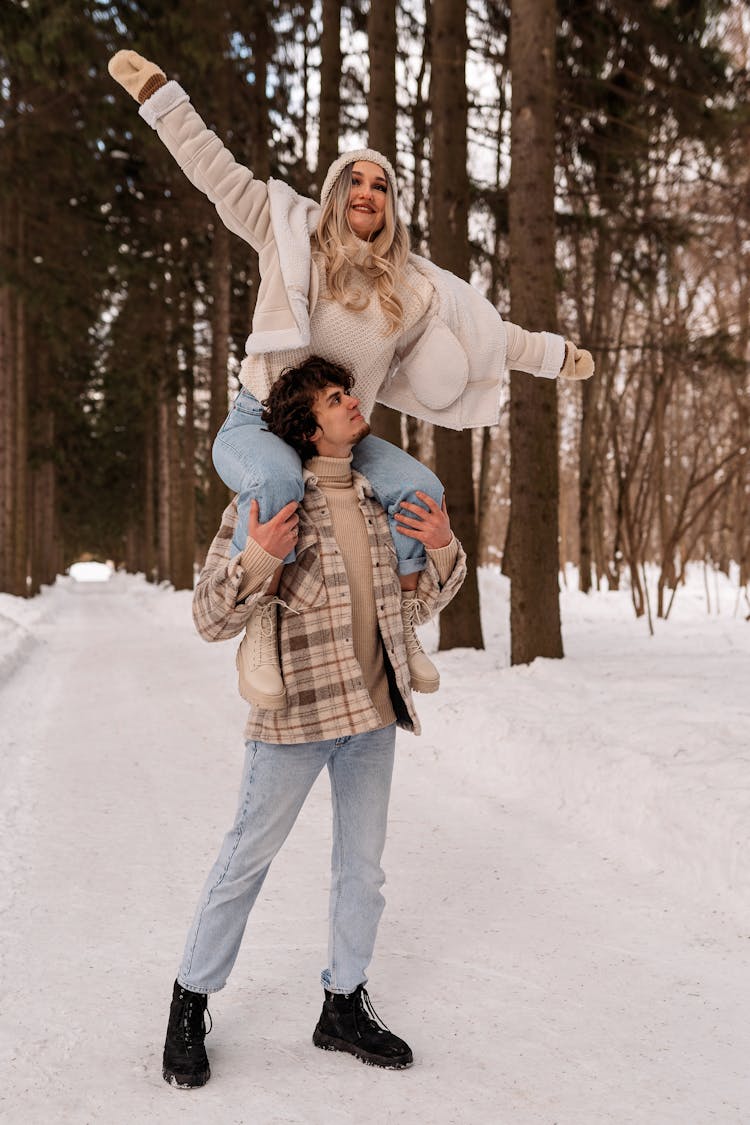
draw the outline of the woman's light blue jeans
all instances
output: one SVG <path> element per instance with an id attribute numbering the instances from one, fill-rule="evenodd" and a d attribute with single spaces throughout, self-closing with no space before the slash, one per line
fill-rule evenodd
<path id="1" fill-rule="evenodd" d="M 236 960 L 248 918 L 273 859 L 287 837 L 312 786 L 324 766 L 328 768 L 332 798 L 333 822 L 332 874 L 329 909 L 328 964 L 321 977 L 325 989 L 348 994 L 367 980 L 366 971 L 373 953 L 377 929 L 385 902 L 381 890 L 385 878 L 380 863 L 385 843 L 396 731 L 395 723 L 375 731 L 316 742 L 280 745 L 248 740 L 235 822 L 227 834 L 203 890 L 186 943 L 178 980 L 183 988 L 207 994 L 222 989 Z"/>
<path id="2" fill-rule="evenodd" d="M 261 419 L 262 407 L 256 398 L 243 388 L 213 444 L 213 461 L 218 474 L 227 486 L 239 495 L 238 508 L 239 518 L 231 549 L 233 555 L 242 551 L 246 541 L 251 499 L 258 499 L 260 522 L 265 522 L 291 501 L 301 502 L 304 491 L 300 458 L 295 451 L 280 438 L 266 430 Z M 352 466 L 369 480 L 376 498 L 387 513 L 391 532 L 398 559 L 399 573 L 405 575 L 425 569 L 426 561 L 424 547 L 419 541 L 402 535 L 393 517 L 403 500 L 419 503 L 414 494 L 418 489 L 432 497 L 438 504 L 442 503 L 443 487 L 434 473 L 396 446 L 370 435 L 354 446 Z M 292 562 L 295 554 L 291 553 L 284 562 Z"/>

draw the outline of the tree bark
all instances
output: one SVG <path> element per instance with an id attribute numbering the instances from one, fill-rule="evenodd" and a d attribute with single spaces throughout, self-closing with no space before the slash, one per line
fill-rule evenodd
<path id="1" fill-rule="evenodd" d="M 338 155 L 341 98 L 340 85 L 342 58 L 340 41 L 341 9 L 341 0 L 322 0 L 322 13 L 319 132 L 317 178 L 320 189 L 328 168 Z"/>
<path id="2" fill-rule="evenodd" d="M 15 407 L 14 443 L 15 447 L 14 484 L 15 499 L 12 538 L 13 547 L 12 570 L 13 594 L 28 596 L 27 578 L 30 566 L 29 537 L 28 415 L 27 369 L 28 365 L 26 321 L 26 310 L 23 296 L 19 294 L 16 298 L 14 311 Z M 25 251 L 24 224 L 23 217 L 19 215 L 17 222 L 17 240 L 16 247 L 19 263 L 24 260 Z"/>
<path id="3" fill-rule="evenodd" d="M 469 278 L 468 212 L 469 184 L 467 169 L 467 151 L 468 103 L 465 76 L 467 45 L 465 4 L 447 0 L 435 0 L 433 6 L 431 91 L 433 130 L 430 240 L 433 260 L 465 280 Z M 472 443 L 470 430 L 458 432 L 435 428 L 436 470 L 446 489 L 452 526 L 467 553 L 468 573 L 461 595 L 441 613 L 439 649 L 458 647 L 483 648 L 477 576 L 477 539 L 472 468 Z"/>
<path id="4" fill-rule="evenodd" d="M 226 418 L 228 406 L 228 375 L 231 282 L 230 233 L 217 217 L 214 223 L 213 237 L 211 334 L 212 340 L 210 372 L 211 399 L 209 429 L 212 442 Z M 208 498 L 207 527 L 212 528 L 219 526 L 228 497 L 227 488 L 216 473 L 211 472 Z"/>
<path id="5" fill-rule="evenodd" d="M 16 455 L 15 450 L 15 418 L 13 309 L 14 299 L 13 292 L 9 285 L 2 285 L 0 289 L 0 591 L 13 593 L 13 538 L 15 495 L 14 484 Z M 0 237 L 6 245 L 9 236 L 8 209 L 6 205 L 0 212 Z"/>
<path id="6" fill-rule="evenodd" d="M 173 403 L 165 388 L 161 388 L 158 405 L 158 486 L 157 490 L 158 504 L 158 557 L 158 580 L 163 581 L 171 579 L 172 543 L 171 534 L 172 470 L 170 413 L 173 408 Z"/>
<path id="7" fill-rule="evenodd" d="M 370 4 L 368 16 L 369 73 L 368 122 L 368 145 L 385 155 L 396 165 L 396 72 L 395 68 L 396 50 L 396 0 L 379 0 Z M 401 417 L 399 412 L 377 403 L 369 420 L 374 434 L 398 446 L 402 446 Z"/>
<path id="8" fill-rule="evenodd" d="M 531 330 L 552 329 L 556 322 L 554 185 L 555 135 L 555 37 L 556 15 L 554 0 L 527 0 L 512 5 L 511 25 L 512 109 L 511 144 L 512 161 L 509 194 L 511 320 Z M 511 663 L 527 663 L 538 657 L 563 656 L 559 608 L 557 398 L 555 381 L 530 378 L 527 374 L 511 374 L 510 440 L 511 450 L 511 525 L 506 566 L 511 580 Z"/>

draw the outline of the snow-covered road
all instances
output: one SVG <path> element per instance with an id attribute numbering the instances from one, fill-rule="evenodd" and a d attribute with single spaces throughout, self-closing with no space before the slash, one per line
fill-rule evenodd
<path id="1" fill-rule="evenodd" d="M 233 814 L 245 707 L 234 691 L 234 645 L 206 646 L 193 633 L 188 598 L 118 575 L 109 584 L 81 585 L 66 579 L 44 594 L 0 686 L 0 981 L 0 1119 L 8 1125 L 181 1122 L 342 1125 L 388 1122 L 477 1125 L 745 1125 L 750 1119 L 750 924 L 723 885 L 746 854 L 747 833 L 734 832 L 724 854 L 707 822 L 705 841 L 689 838 L 699 804 L 643 836 L 664 848 L 658 855 L 618 845 L 625 821 L 610 836 L 591 814 L 599 799 L 606 819 L 642 799 L 646 781 L 637 749 L 656 672 L 680 680 L 689 628 L 674 635 L 675 663 L 669 665 L 669 643 L 639 661 L 649 643 L 629 619 L 607 619 L 610 661 L 585 641 L 605 620 L 570 625 L 569 660 L 505 670 L 500 640 L 485 653 L 446 654 L 440 695 L 420 702 L 426 729 L 422 740 L 401 733 L 385 867 L 387 904 L 369 983 L 375 1007 L 414 1048 L 415 1066 L 407 1072 L 387 1073 L 314 1048 L 310 1039 L 321 1001 L 318 976 L 325 954 L 329 840 L 328 785 L 321 779 L 268 878 L 228 989 L 212 998 L 211 1083 L 201 1092 L 173 1092 L 160 1079 L 161 1050 L 172 980 L 200 884 Z M 716 780 L 732 759 L 732 791 L 724 803 L 708 788 L 717 823 L 735 823 L 737 805 L 743 746 L 748 644 L 739 621 L 699 643 L 706 667 L 685 686 L 685 701 L 703 689 L 724 652 L 738 682 L 701 700 L 700 723 L 717 732 Z M 633 730 L 621 730 L 614 752 L 575 786 L 565 756 L 582 733 L 563 702 L 579 692 L 590 732 L 629 713 L 620 695 L 624 670 L 633 699 Z M 555 762 L 530 785 L 517 760 L 520 745 L 534 764 Z M 688 723 L 664 758 L 692 749 Z M 651 812 L 670 810 L 661 771 Z M 607 805 L 605 765 L 620 796 Z M 668 833 L 681 860 L 670 869 Z M 582 775 L 591 747 L 581 747 Z"/>

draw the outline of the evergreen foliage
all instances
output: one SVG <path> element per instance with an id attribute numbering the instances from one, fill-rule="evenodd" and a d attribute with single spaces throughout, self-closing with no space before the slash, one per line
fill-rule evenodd
<path id="1" fill-rule="evenodd" d="M 0 589 L 27 595 L 86 552 L 185 586 L 206 547 L 222 497 L 209 459 L 212 434 L 234 388 L 258 282 L 255 258 L 237 239 L 226 240 L 210 204 L 191 187 L 105 69 L 112 52 L 131 45 L 185 84 L 200 112 L 242 162 L 307 194 L 316 189 L 318 151 L 361 143 L 367 134 L 369 4 L 354 3 L 120 0 L 4 0 L 0 19 Z M 747 454 L 750 257 L 747 124 L 748 4 L 721 0 L 557 0 L 556 205 L 559 317 L 562 330 L 594 349 L 599 373 L 591 385 L 561 394 L 561 558 L 581 561 L 581 583 L 616 582 L 628 567 L 637 611 L 646 612 L 645 591 L 637 590 L 645 559 L 660 561 L 667 589 L 688 556 L 740 563 L 742 582 L 750 569 L 750 471 Z M 508 62 L 510 5 L 502 0 L 483 0 L 469 7 L 469 271 L 506 315 L 509 309 L 508 230 L 509 115 L 513 89 Z M 397 157 L 415 245 L 429 249 L 430 139 L 436 135 L 429 102 L 431 4 L 404 0 L 396 5 Z M 507 435 L 502 425 L 474 447 L 482 558 L 498 558 L 507 523 Z M 333 74 L 319 20 L 324 9 L 340 17 L 342 53 Z M 322 75 L 339 136 L 317 129 Z M 409 447 L 430 458 L 430 435 L 408 423 Z M 229 275 L 228 302 L 220 279 Z"/>

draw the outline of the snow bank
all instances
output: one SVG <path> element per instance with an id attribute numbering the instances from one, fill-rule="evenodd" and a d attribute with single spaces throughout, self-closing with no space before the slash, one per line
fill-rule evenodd
<path id="1" fill-rule="evenodd" d="M 650 636 L 646 619 L 635 620 L 627 591 L 584 595 L 568 588 L 561 596 L 565 660 L 538 660 L 526 666 L 509 667 L 508 584 L 495 569 L 479 573 L 486 652 L 454 651 L 439 655 L 444 690 L 420 704 L 428 729 L 442 732 L 429 751 L 451 770 L 459 786 L 482 786 L 506 799 L 533 797 L 536 805 L 597 840 L 633 868 L 660 872 L 686 894 L 721 895 L 725 906 L 746 916 L 750 907 L 750 625 L 743 617 L 736 590 L 723 576 L 712 580 L 710 615 L 701 572 L 694 570 L 687 588 L 679 590 L 669 622 L 655 621 L 655 636 Z M 425 630 L 427 646 L 435 649 L 438 631 L 433 624 Z"/>

